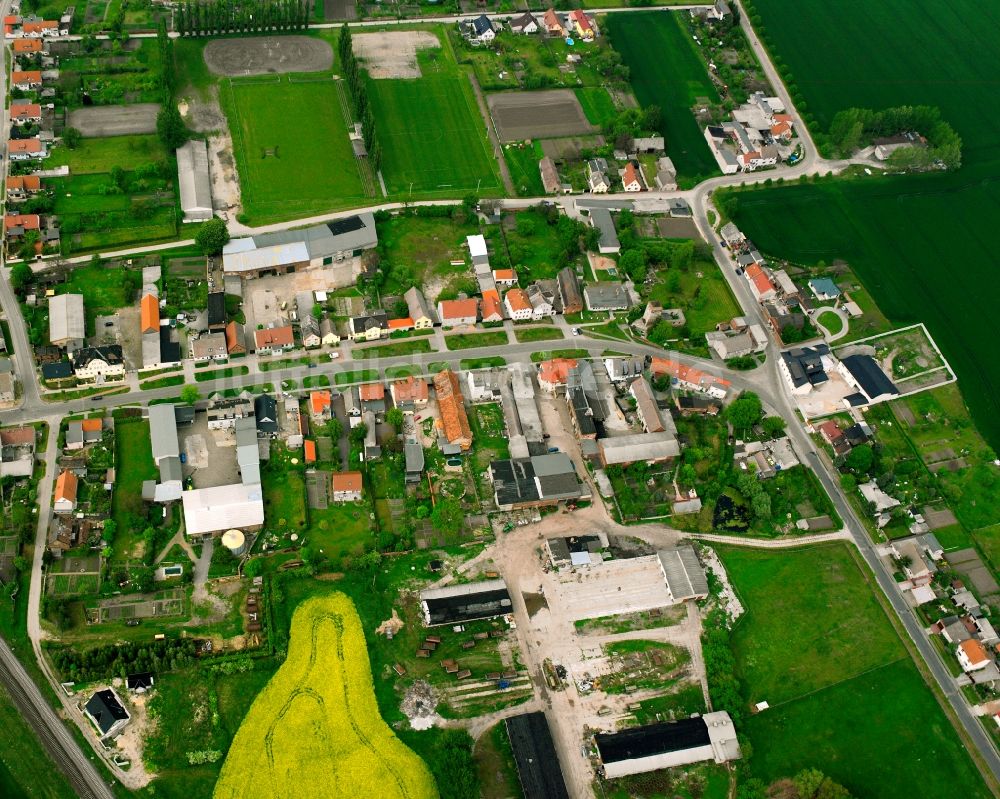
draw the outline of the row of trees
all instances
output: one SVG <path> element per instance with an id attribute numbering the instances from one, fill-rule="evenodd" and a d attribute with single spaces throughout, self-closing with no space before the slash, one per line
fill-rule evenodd
<path id="1" fill-rule="evenodd" d="M 874 139 L 910 132 L 918 133 L 927 139 L 927 147 L 908 147 L 897 150 L 889 158 L 890 165 L 906 168 L 927 168 L 941 161 L 949 170 L 961 167 L 961 139 L 951 125 L 942 119 L 939 108 L 928 106 L 900 106 L 877 111 L 861 108 L 850 108 L 837 113 L 831 123 L 829 134 L 830 144 L 845 158 L 855 151 L 871 144 Z"/>
<path id="2" fill-rule="evenodd" d="M 69 681 L 91 681 L 125 676 L 130 673 L 146 671 L 157 673 L 178 668 L 194 662 L 197 654 L 197 641 L 192 638 L 182 638 L 139 643 L 133 642 L 110 644 L 80 651 L 67 647 L 53 647 L 49 651 L 52 661 L 63 678 Z"/>
<path id="3" fill-rule="evenodd" d="M 311 11 L 310 0 L 252 0 L 237 3 L 232 0 L 188 0 L 178 7 L 176 17 L 176 30 L 183 36 L 207 35 L 225 33 L 263 33 L 275 31 L 302 30 L 308 27 Z"/>
<path id="4" fill-rule="evenodd" d="M 348 89 L 353 102 L 356 118 L 360 120 L 362 128 L 362 134 L 368 157 L 374 171 L 378 172 L 381 167 L 382 149 L 375 132 L 374 116 L 368 96 L 364 72 L 353 50 L 353 42 L 349 27 L 345 22 L 341 29 L 338 41 L 338 54 L 347 82 Z"/>

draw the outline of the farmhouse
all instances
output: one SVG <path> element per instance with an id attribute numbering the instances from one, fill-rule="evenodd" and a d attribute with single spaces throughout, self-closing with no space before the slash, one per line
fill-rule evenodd
<path id="1" fill-rule="evenodd" d="M 390 392 L 395 406 L 405 412 L 412 412 L 426 407 L 429 397 L 429 388 L 426 380 L 409 375 L 405 378 L 396 380 L 390 384 Z"/>
<path id="2" fill-rule="evenodd" d="M 912 131 L 889 137 L 877 138 L 873 140 L 875 158 L 880 161 L 887 161 L 893 153 L 901 149 L 910 147 L 921 148 L 926 147 L 926 139 Z"/>
<path id="3" fill-rule="evenodd" d="M 778 364 L 779 370 L 790 386 L 793 394 L 807 394 L 816 386 L 820 386 L 828 381 L 827 369 L 832 365 L 829 348 L 824 344 L 819 344 L 812 347 L 799 347 L 781 353 L 781 359 Z"/>
<path id="4" fill-rule="evenodd" d="M 537 711 L 507 718 L 505 723 L 523 796 L 527 799 L 565 799 L 569 797 L 547 720 L 543 712 Z"/>
<path id="5" fill-rule="evenodd" d="M 539 366 L 538 378 L 540 387 L 551 393 L 555 393 L 557 389 L 566 386 L 569 372 L 577 367 L 578 363 L 577 359 L 557 358 L 541 362 Z"/>
<path id="6" fill-rule="evenodd" d="M 616 733 L 599 733 L 594 738 L 605 776 L 610 779 L 704 761 L 722 763 L 741 758 L 741 754 L 734 727 L 728 713 L 722 711 L 707 713 L 703 716 L 627 729 Z"/>
<path id="7" fill-rule="evenodd" d="M 108 688 L 96 692 L 85 705 L 84 712 L 96 728 L 101 739 L 109 737 L 117 733 L 127 725 L 130 718 L 128 713 L 112 689 Z"/>
<path id="8" fill-rule="evenodd" d="M 100 347 L 87 347 L 77 350 L 74 354 L 72 362 L 75 376 L 81 380 L 101 382 L 109 378 L 116 379 L 123 378 L 125 373 L 125 365 L 121 345 L 109 345 Z"/>
<path id="9" fill-rule="evenodd" d="M 332 500 L 337 503 L 360 501 L 363 493 L 363 480 L 361 472 L 357 471 L 332 473 L 331 482 Z"/>
<path id="10" fill-rule="evenodd" d="M 474 325 L 478 320 L 478 301 L 475 297 L 466 299 L 446 300 L 438 303 L 437 312 L 442 326 L 447 327 Z"/>
<path id="11" fill-rule="evenodd" d="M 49 298 L 49 338 L 52 345 L 65 348 L 70 352 L 82 347 L 85 333 L 84 299 L 82 294 L 63 294 Z"/>
<path id="12" fill-rule="evenodd" d="M 842 358 L 837 368 L 848 384 L 858 391 L 844 398 L 845 404 L 849 407 L 858 407 L 895 398 L 901 392 L 871 356 L 862 354 L 855 354 Z"/>
<path id="13" fill-rule="evenodd" d="M 266 355 L 286 351 L 294 348 L 294 332 L 290 324 L 278 327 L 268 328 L 254 331 L 255 349 L 258 354 Z"/>
<path id="14" fill-rule="evenodd" d="M 180 203 L 185 222 L 194 222 L 205 221 L 213 217 L 212 193 L 207 142 L 203 140 L 191 139 L 176 150 Z"/>
<path id="15" fill-rule="evenodd" d="M 539 170 L 544 190 L 548 194 L 557 194 L 561 190 L 559 175 L 555 163 L 551 157 L 546 156 L 539 161 Z"/>
<path id="16" fill-rule="evenodd" d="M 644 189 L 639 170 L 634 162 L 629 161 L 626 165 L 622 174 L 623 190 L 626 192 L 640 192 Z"/>
<path id="17" fill-rule="evenodd" d="M 512 609 L 510 595 L 503 578 L 429 589 L 419 592 L 425 625 L 430 626 L 464 623 L 479 620 L 490 619 L 509 614 Z"/>
<path id="18" fill-rule="evenodd" d="M 413 321 L 413 325 L 415 329 L 424 329 L 433 327 L 434 321 L 430 308 L 423 294 L 418 288 L 414 286 L 407 290 L 404 295 L 404 299 L 407 305 L 409 316 Z"/>
<path id="19" fill-rule="evenodd" d="M 631 307 L 632 303 L 631 297 L 623 284 L 619 282 L 606 281 L 589 285 L 584 288 L 583 294 L 587 309 L 593 311 L 604 311 L 627 310 Z"/>
<path id="20" fill-rule="evenodd" d="M 580 483 L 571 460 L 565 453 L 559 452 L 523 458 L 494 461 L 490 464 L 489 473 L 494 489 L 494 499 L 500 510 L 551 505 L 564 501 L 590 497 Z"/>
<path id="21" fill-rule="evenodd" d="M 433 379 L 440 417 L 436 423 L 442 440 L 465 451 L 470 450 L 472 443 L 472 435 L 465 407 L 458 376 L 450 368 L 437 373 Z"/>
<path id="22" fill-rule="evenodd" d="M 515 321 L 532 319 L 533 310 L 531 302 L 526 291 L 519 288 L 515 288 L 508 291 L 505 296 L 504 301 L 507 311 L 508 316 Z"/>

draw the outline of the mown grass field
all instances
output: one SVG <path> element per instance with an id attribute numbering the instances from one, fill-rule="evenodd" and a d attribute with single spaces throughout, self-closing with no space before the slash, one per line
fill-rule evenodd
<path id="1" fill-rule="evenodd" d="M 284 76 L 277 79 L 264 77 L 250 81 L 223 81 L 220 85 L 220 102 L 228 118 L 240 181 L 244 212 L 253 223 L 308 216 L 327 210 L 362 204 L 366 197 L 350 143 L 335 84 L 328 78 Z"/>
<path id="2" fill-rule="evenodd" d="M 216 799 L 246 799 L 287 795 L 374 795 L 412 799 L 438 796 L 434 781 L 425 763 L 396 737 L 380 715 L 372 684 L 372 674 L 360 619 L 351 599 L 338 593 L 305 601 L 294 612 L 287 660 L 257 697 L 233 741 L 214 791 Z"/>
<path id="3" fill-rule="evenodd" d="M 746 696 L 751 703 L 767 700 L 771 708 L 748 719 L 744 730 L 754 748 L 749 770 L 767 783 L 807 768 L 818 768 L 857 795 L 902 799 L 913 795 L 986 797 L 990 794 L 955 731 L 913 663 L 875 597 L 874 590 L 846 545 L 839 544 L 773 553 L 721 547 L 717 550 L 747 611 L 734 629 L 732 644 Z"/>
<path id="4" fill-rule="evenodd" d="M 424 196 L 450 197 L 477 190 L 482 194 L 498 194 L 502 188 L 496 164 L 487 137 L 485 124 L 475 98 L 470 80 L 453 61 L 449 49 L 422 51 L 418 54 L 422 78 L 404 80 L 390 79 L 368 80 L 369 93 L 375 117 L 376 133 L 383 151 L 382 172 L 388 192 L 398 198 Z"/>
<path id="5" fill-rule="evenodd" d="M 618 112 L 608 91 L 603 87 L 584 87 L 575 89 L 574 91 L 589 122 L 597 126 L 601 126 L 613 120 Z"/>
<path id="6" fill-rule="evenodd" d="M 938 106 L 963 140 L 963 168 L 953 173 L 850 181 L 758 190 L 741 196 L 736 221 L 764 251 L 807 263 L 847 259 L 886 315 L 894 322 L 924 321 L 956 371 L 975 420 L 994 448 L 1000 447 L 1000 352 L 992 344 L 993 301 L 999 287 L 990 232 L 1000 210 L 1000 107 L 989 101 L 996 87 L 991 70 L 1000 46 L 1000 8 L 962 0 L 943 6 L 930 0 L 889 0 L 880 4 L 848 5 L 805 0 L 792 15 L 780 0 L 755 0 L 770 50 L 784 60 L 821 131 L 840 109 L 855 106 L 878 108 L 917 103 Z M 878 67 L 872 69 L 872 53 L 878 52 Z M 803 35 L 803 20 L 808 20 L 809 35 Z"/>
<path id="7" fill-rule="evenodd" d="M 706 68 L 676 13 L 649 12 L 607 15 L 605 26 L 612 43 L 630 69 L 630 82 L 636 97 L 642 106 L 658 105 L 662 112 L 661 133 L 665 136 L 667 150 L 682 177 L 695 182 L 718 172 L 716 162 L 691 111 L 697 97 L 706 97 L 713 102 L 718 101 L 718 94 L 710 80 Z"/>

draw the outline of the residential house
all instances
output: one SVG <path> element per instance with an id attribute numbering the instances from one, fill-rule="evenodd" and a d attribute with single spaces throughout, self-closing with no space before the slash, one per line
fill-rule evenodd
<path id="1" fill-rule="evenodd" d="M 659 433 L 667 429 L 662 415 L 653 394 L 652 389 L 647 379 L 640 375 L 630 384 L 629 392 L 636 402 L 636 412 L 645 432 L 650 433 Z"/>
<path id="2" fill-rule="evenodd" d="M 506 289 L 514 286 L 518 283 L 518 278 L 514 269 L 498 269 L 493 271 L 493 276 L 495 284 L 500 288 Z"/>
<path id="3" fill-rule="evenodd" d="M 33 473 L 36 437 L 35 428 L 28 426 L 13 428 L 7 428 L 0 430 L 0 477 L 28 477 Z"/>
<path id="4" fill-rule="evenodd" d="M 338 503 L 360 501 L 363 494 L 363 480 L 361 472 L 357 471 L 332 473 L 331 480 L 332 501 Z"/>
<path id="5" fill-rule="evenodd" d="M 715 0 L 715 2 L 707 12 L 707 18 L 716 21 L 723 21 L 726 17 L 731 16 L 732 13 L 727 0 Z"/>
<path id="6" fill-rule="evenodd" d="M 388 317 L 384 310 L 377 310 L 361 316 L 350 319 L 350 338 L 354 341 L 374 341 L 389 335 Z"/>
<path id="7" fill-rule="evenodd" d="M 353 421 L 361 416 L 361 407 L 360 394 L 357 386 L 350 386 L 345 389 L 342 394 L 346 414 L 351 418 L 350 426 L 353 427 L 359 422 Z"/>
<path id="8" fill-rule="evenodd" d="M 680 389 L 690 390 L 708 394 L 719 399 L 724 399 L 731 385 L 730 381 L 715 376 L 691 366 L 686 365 L 674 360 L 663 358 L 655 357 L 651 360 L 650 369 L 654 376 L 665 375 L 669 376 L 673 385 Z"/>
<path id="9" fill-rule="evenodd" d="M 403 296 L 408 308 L 409 317 L 412 318 L 415 329 L 424 329 L 433 327 L 434 321 L 430 308 L 425 299 L 421 291 L 416 287 L 412 287 L 407 290 Z"/>
<path id="10" fill-rule="evenodd" d="M 741 357 L 766 350 L 768 340 L 763 328 L 759 324 L 745 326 L 742 330 L 714 331 L 707 333 L 705 337 L 709 347 L 724 360 Z"/>
<path id="11" fill-rule="evenodd" d="M 570 12 L 569 19 L 577 35 L 584 41 L 588 42 L 593 41 L 596 35 L 596 30 L 590 17 L 581 9 L 576 9 Z"/>
<path id="12" fill-rule="evenodd" d="M 332 393 L 328 390 L 315 390 L 310 392 L 309 397 L 309 405 L 310 419 L 315 423 L 322 424 L 331 420 L 332 416 Z"/>
<path id="13" fill-rule="evenodd" d="M 446 300 L 438 303 L 437 310 L 442 326 L 447 327 L 453 327 L 469 325 L 474 325 L 478 320 L 479 303 L 475 297 L 466 299 Z"/>
<path id="14" fill-rule="evenodd" d="M 40 124 L 42 120 L 42 105 L 35 103 L 20 103 L 11 106 L 10 111 L 12 123 L 19 125 L 34 123 Z"/>
<path id="15" fill-rule="evenodd" d="M 610 211 L 604 208 L 591 208 L 589 215 L 589 221 L 592 227 L 598 230 L 600 234 L 598 247 L 599 253 L 606 255 L 620 253 L 620 244 Z"/>
<path id="16" fill-rule="evenodd" d="M 472 370 L 468 372 L 469 399 L 472 403 L 485 402 L 500 402 L 502 398 L 502 385 L 505 372 L 491 367 L 491 369 Z"/>
<path id="17" fill-rule="evenodd" d="M 559 14 L 554 9 L 550 8 L 543 14 L 543 24 L 546 34 L 553 36 L 564 38 L 568 32 Z"/>
<path id="18" fill-rule="evenodd" d="M 108 379 L 120 379 L 125 377 L 125 365 L 121 345 L 108 345 L 99 347 L 86 347 L 75 351 L 72 362 L 75 376 L 80 380 L 102 382 Z"/>
<path id="19" fill-rule="evenodd" d="M 851 450 L 851 446 L 838 423 L 834 420 L 830 420 L 819 425 L 818 431 L 823 440 L 833 448 L 835 455 L 841 455 L 845 454 Z"/>
<path id="20" fill-rule="evenodd" d="M 826 370 L 832 366 L 829 347 L 823 343 L 810 347 L 797 347 L 781 353 L 781 359 L 778 363 L 779 370 L 790 386 L 793 394 L 808 394 L 814 387 L 824 385 L 829 379 Z"/>
<path id="21" fill-rule="evenodd" d="M 719 232 L 723 242 L 727 246 L 732 247 L 736 247 L 743 244 L 746 240 L 745 236 L 734 223 L 728 222 L 720 228 Z"/>
<path id="22" fill-rule="evenodd" d="M 340 342 L 340 337 L 335 328 L 333 320 L 325 317 L 320 323 L 320 331 L 321 341 L 323 346 L 337 346 Z"/>
<path id="23" fill-rule="evenodd" d="M 643 358 L 637 357 L 609 357 L 604 359 L 604 367 L 612 383 L 619 384 L 628 384 L 635 378 L 643 374 L 645 367 L 645 362 Z"/>
<path id="24" fill-rule="evenodd" d="M 767 273 L 756 263 L 752 263 L 746 269 L 744 274 L 750 285 L 751 291 L 759 302 L 772 299 L 776 296 L 777 292 L 775 287 Z"/>
<path id="25" fill-rule="evenodd" d="M 385 388 L 384 384 L 380 382 L 374 383 L 366 383 L 359 386 L 359 398 L 361 402 L 362 412 L 370 412 L 377 415 L 383 414 L 386 410 L 385 395 Z"/>
<path id="26" fill-rule="evenodd" d="M 410 317 L 401 317 L 403 318 L 389 319 L 388 322 L 388 328 L 390 335 L 394 332 L 399 331 L 406 331 L 414 329 L 414 320 Z"/>
<path id="27" fill-rule="evenodd" d="M 58 347 L 64 347 L 70 353 L 82 346 L 85 335 L 84 299 L 82 294 L 62 294 L 49 298 L 48 306 L 49 316 L 49 335 L 51 344 Z"/>
<path id="28" fill-rule="evenodd" d="M 476 41 L 485 43 L 493 41 L 496 37 L 496 30 L 490 19 L 484 14 L 472 20 L 469 24 L 470 34 L 470 38 Z"/>
<path id="29" fill-rule="evenodd" d="M 12 49 L 16 57 L 23 56 L 29 56 L 39 54 L 43 52 L 43 43 L 35 39 L 18 39 L 13 42 Z"/>
<path id="30" fill-rule="evenodd" d="M 246 354 L 245 329 L 243 325 L 235 321 L 231 321 L 227 326 L 225 330 L 225 336 L 227 353 L 231 356 Z"/>
<path id="31" fill-rule="evenodd" d="M 267 328 L 254 331 L 255 347 L 257 354 L 264 355 L 284 352 L 295 348 L 293 328 L 289 324 L 279 327 Z"/>
<path id="32" fill-rule="evenodd" d="M 434 385 L 440 417 L 437 423 L 441 437 L 447 444 L 460 447 L 464 451 L 470 449 L 472 444 L 472 435 L 464 405 L 464 400 L 458 376 L 448 368 L 434 376 Z"/>
<path id="33" fill-rule="evenodd" d="M 77 507 L 78 481 L 77 475 L 72 471 L 65 468 L 59 475 L 56 481 L 53 508 L 54 513 L 74 513 Z"/>
<path id="34" fill-rule="evenodd" d="M 623 284 L 615 281 L 605 281 L 585 286 L 583 291 L 584 299 L 588 310 L 595 311 L 609 311 L 628 310 L 632 304 L 631 296 Z"/>
<path id="35" fill-rule="evenodd" d="M 515 321 L 529 320 L 532 318 L 533 308 L 526 290 L 518 288 L 512 288 L 505 294 L 504 301 L 508 316 Z"/>
<path id="36" fill-rule="evenodd" d="M 573 314 L 583 312 L 583 298 L 578 278 L 574 269 L 567 266 L 560 270 L 557 276 L 558 288 L 564 314 Z"/>
<path id="37" fill-rule="evenodd" d="M 675 191 L 677 188 L 677 172 L 672 160 L 668 157 L 662 157 L 656 160 L 657 170 L 655 180 L 657 188 L 664 191 Z"/>
<path id="38" fill-rule="evenodd" d="M 10 84 L 12 88 L 24 91 L 31 91 L 41 88 L 42 84 L 42 73 L 38 70 L 20 71 L 22 70 L 15 70 L 11 72 Z"/>
<path id="39" fill-rule="evenodd" d="M 273 438 L 277 436 L 281 429 L 278 420 L 277 400 L 269 394 L 259 394 L 254 399 L 254 414 L 258 437 Z M 296 406 L 296 416 L 297 414 L 297 403 L 288 403 Z"/>
<path id="40" fill-rule="evenodd" d="M 826 277 L 808 279 L 808 285 L 810 290 L 817 300 L 822 301 L 832 301 L 838 299 L 841 295 L 841 291 L 833 279 Z"/>
<path id="41" fill-rule="evenodd" d="M 798 288 L 794 282 L 784 269 L 779 270 L 774 270 L 771 275 L 772 279 L 777 285 L 783 295 L 790 296 L 798 296 Z"/>
<path id="42" fill-rule="evenodd" d="M 313 316 L 308 315 L 300 320 L 300 334 L 303 347 L 310 349 L 319 347 L 322 343 L 322 338 L 319 325 Z"/>
<path id="43" fill-rule="evenodd" d="M 772 145 L 766 145 L 758 149 L 752 150 L 748 152 L 737 155 L 737 160 L 744 171 L 751 172 L 757 169 L 776 165 L 778 161 L 778 153 L 776 148 Z"/>
<path id="44" fill-rule="evenodd" d="M 426 380 L 409 375 L 405 378 L 396 380 L 390 384 L 390 391 L 394 405 L 402 411 L 412 413 L 427 407 L 429 396 L 429 387 Z"/>
<path id="45" fill-rule="evenodd" d="M 41 191 L 41 178 L 37 175 L 26 175 L 22 176 L 10 176 L 6 178 L 6 196 L 9 202 L 21 202 L 30 198 Z"/>
<path id="46" fill-rule="evenodd" d="M 858 390 L 843 399 L 847 407 L 860 407 L 887 400 L 899 396 L 900 391 L 871 355 L 854 354 L 841 359 L 837 366 L 837 370 L 849 385 Z"/>
<path id="47" fill-rule="evenodd" d="M 536 19 L 529 11 L 519 16 L 512 18 L 509 22 L 509 26 L 512 33 L 520 35 L 534 34 L 539 31 L 539 25 Z"/>
<path id="48" fill-rule="evenodd" d="M 591 193 L 605 193 L 609 191 L 611 187 L 610 181 L 607 175 L 608 171 L 608 162 L 603 158 L 595 158 L 587 161 L 587 168 L 588 186 Z"/>
<path id="49" fill-rule="evenodd" d="M 505 317 L 503 311 L 504 306 L 496 289 L 489 289 L 482 292 L 482 321 L 485 323 L 491 323 L 502 322 Z"/>
<path id="50" fill-rule="evenodd" d="M 558 194 L 561 190 L 561 184 L 558 172 L 555 163 L 551 157 L 546 156 L 539 161 L 539 170 L 544 191 L 548 194 Z"/>
<path id="51" fill-rule="evenodd" d="M 639 169 L 634 161 L 629 161 L 625 167 L 622 176 L 623 190 L 626 192 L 641 192 L 644 188 Z"/>
<path id="52" fill-rule="evenodd" d="M 228 398 L 215 393 L 209 400 L 206 411 L 208 429 L 212 430 L 235 429 L 237 420 L 253 417 L 255 412 L 255 406 L 252 398 L 247 392 L 243 392 L 241 396 Z"/>
<path id="53" fill-rule="evenodd" d="M 577 368 L 578 360 L 570 358 L 557 358 L 540 362 L 538 373 L 539 387 L 553 394 L 559 389 L 563 388 L 567 385 L 568 374 L 570 370 Z"/>
<path id="54" fill-rule="evenodd" d="M 103 431 L 103 420 L 99 418 L 89 418 L 91 419 L 75 420 L 68 423 L 65 439 L 65 450 L 70 451 L 79 450 L 102 439 Z"/>
<path id="55" fill-rule="evenodd" d="M 982 644 L 977 639 L 971 638 L 961 642 L 957 647 L 956 651 L 959 662 L 962 667 L 963 671 L 967 673 L 986 668 L 992 661 Z"/>
<path id="56" fill-rule="evenodd" d="M 532 319 L 539 320 L 555 316 L 560 309 L 559 304 L 558 285 L 556 280 L 538 280 L 527 288 L 527 295 L 532 307 Z"/>
<path id="57" fill-rule="evenodd" d="M 47 158 L 49 154 L 45 143 L 40 138 L 17 139 L 11 139 L 8 143 L 8 153 L 11 161 L 23 161 L 33 159 L 42 159 Z"/>
<path id="58" fill-rule="evenodd" d="M 197 363 L 211 360 L 218 361 L 227 361 L 229 355 L 225 332 L 213 332 L 211 333 L 203 333 L 196 338 L 190 341 L 190 352 L 192 360 Z"/>
<path id="59" fill-rule="evenodd" d="M 31 38 L 52 37 L 63 35 L 68 35 L 69 31 L 67 28 L 65 34 L 60 28 L 59 22 L 54 20 L 45 20 L 24 18 L 22 26 L 22 36 Z"/>
<path id="60" fill-rule="evenodd" d="M 130 716 L 112 689 L 108 688 L 96 691 L 83 708 L 85 715 L 89 718 L 96 728 L 102 740 L 118 733 L 128 724 Z"/>

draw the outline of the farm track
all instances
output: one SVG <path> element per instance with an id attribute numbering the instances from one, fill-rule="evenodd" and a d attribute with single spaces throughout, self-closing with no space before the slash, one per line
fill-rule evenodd
<path id="1" fill-rule="evenodd" d="M 366 196 L 375 198 L 376 192 L 375 179 L 368 159 L 355 155 L 355 160 Z M 347 127 L 349 131 L 353 128 L 354 121 L 343 80 L 337 79 L 335 83 L 340 107 Z"/>

